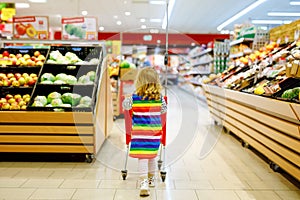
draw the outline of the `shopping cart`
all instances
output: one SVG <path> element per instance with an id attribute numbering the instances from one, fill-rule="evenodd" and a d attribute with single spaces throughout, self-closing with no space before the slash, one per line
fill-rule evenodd
<path id="1" fill-rule="evenodd" d="M 167 119 L 166 121 L 167 113 L 167 112 L 161 114 L 162 133 L 161 138 L 160 151 L 158 163 L 158 168 L 160 171 L 161 178 L 164 183 L 166 177 L 165 164 L 165 158 L 166 134 L 166 125 Z M 132 109 L 130 110 L 124 110 L 125 123 L 126 139 L 126 144 L 127 148 L 126 155 L 124 170 L 121 170 L 123 180 L 126 180 L 127 174 L 127 165 L 129 154 L 130 144 L 131 140 L 132 122 L 132 113 L 133 115 Z M 164 99 L 167 104 L 167 96 L 164 96 Z M 162 161 L 162 154 L 164 158 Z M 160 167 L 164 166 L 163 167 L 163 168 Z"/>

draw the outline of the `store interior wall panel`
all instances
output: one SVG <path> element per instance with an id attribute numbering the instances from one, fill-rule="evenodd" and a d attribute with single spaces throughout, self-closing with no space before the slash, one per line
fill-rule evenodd
<path id="1" fill-rule="evenodd" d="M 0 152 L 13 152 L 32 153 L 93 153 L 94 149 L 94 146 L 90 146 L 86 145 L 85 146 L 81 145 L 4 145 L 0 144 Z"/>

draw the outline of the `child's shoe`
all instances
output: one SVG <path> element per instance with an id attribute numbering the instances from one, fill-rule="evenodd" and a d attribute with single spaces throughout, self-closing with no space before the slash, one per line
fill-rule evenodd
<path id="1" fill-rule="evenodd" d="M 149 176 L 148 181 L 149 183 L 149 187 L 155 187 L 155 176 Z"/>
<path id="2" fill-rule="evenodd" d="M 143 179 L 140 184 L 140 196 L 142 197 L 146 197 L 150 195 L 149 186 L 149 184 L 148 179 Z"/>

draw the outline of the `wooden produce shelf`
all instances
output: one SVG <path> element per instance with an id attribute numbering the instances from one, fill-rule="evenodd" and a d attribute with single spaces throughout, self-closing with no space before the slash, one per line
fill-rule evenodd
<path id="1" fill-rule="evenodd" d="M 218 123 L 223 125 L 233 133 L 268 158 L 268 159 L 293 176 L 298 180 L 300 180 L 300 123 L 299 118 L 300 108 L 299 104 L 292 103 L 259 96 L 221 88 L 219 87 L 208 85 L 202 85 L 204 90 L 212 118 Z"/>
<path id="2" fill-rule="evenodd" d="M 111 116 L 112 102 L 110 93 L 110 83 L 105 69 L 99 82 L 96 105 L 93 112 L 63 112 L 41 111 L 0 111 L 0 153 L 56 153 L 85 154 L 89 156 L 88 162 L 92 161 L 93 156 L 96 155 L 111 129 L 113 121 L 113 117 Z"/>

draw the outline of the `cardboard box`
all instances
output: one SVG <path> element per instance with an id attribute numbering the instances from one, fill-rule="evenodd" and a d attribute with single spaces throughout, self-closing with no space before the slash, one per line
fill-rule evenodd
<path id="1" fill-rule="evenodd" d="M 127 68 L 120 68 L 120 79 L 123 80 L 135 80 L 138 70 L 137 69 Z"/>

